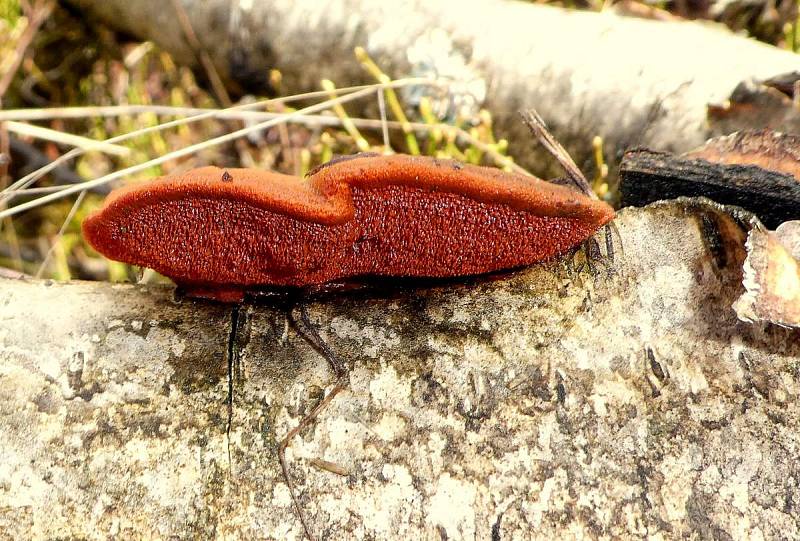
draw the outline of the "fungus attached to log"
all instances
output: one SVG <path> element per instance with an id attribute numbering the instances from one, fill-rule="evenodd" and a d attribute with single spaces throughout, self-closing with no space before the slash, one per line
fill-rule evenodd
<path id="1" fill-rule="evenodd" d="M 111 194 L 101 209 L 87 218 L 83 225 L 85 237 L 97 250 L 112 259 L 152 268 L 193 292 L 222 300 L 237 300 L 245 290 L 261 286 L 303 286 L 367 275 L 435 277 L 470 275 L 523 266 L 561 254 L 582 241 L 615 216 L 610 206 L 569 189 L 529 177 L 447 160 L 399 155 L 395 156 L 356 156 L 320 167 L 305 179 L 255 169 L 222 169 L 207 167 L 120 189 Z"/>

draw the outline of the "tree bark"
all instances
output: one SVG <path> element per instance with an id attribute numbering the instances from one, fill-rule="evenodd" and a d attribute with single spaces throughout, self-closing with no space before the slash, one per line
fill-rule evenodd
<path id="1" fill-rule="evenodd" d="M 683 152 L 698 146 L 715 132 L 707 117 L 707 106 L 725 104 L 740 83 L 800 70 L 798 55 L 737 36 L 720 27 L 690 22 L 662 22 L 621 17 L 608 13 L 575 12 L 522 2 L 482 0 L 465 3 L 460 0 L 388 2 L 382 0 L 278 1 L 182 0 L 195 34 L 225 79 L 235 81 L 261 94 L 266 93 L 268 69 L 277 68 L 283 73 L 283 91 L 290 93 L 318 89 L 321 78 L 328 78 L 340 85 L 371 81 L 352 54 L 355 46 L 364 46 L 386 72 L 396 77 L 420 72 L 423 66 L 486 86 L 486 105 L 492 113 L 499 134 L 511 141 L 511 152 L 522 164 L 546 178 L 554 176 L 553 160 L 535 145 L 515 113 L 521 108 L 535 107 L 584 171 L 593 168 L 592 140 L 597 134 L 604 138 L 606 156 L 613 174 L 624 150 L 635 145 L 661 151 Z M 196 63 L 197 51 L 191 51 L 171 4 L 162 0 L 69 0 L 73 4 L 120 30 L 155 42 L 184 62 Z M 779 109 L 789 116 L 759 120 L 747 117 L 747 125 L 738 125 L 724 112 L 726 133 L 765 122 L 774 128 L 800 125 L 789 98 Z M 409 55 L 412 50 L 427 61 L 411 62 Z M 364 114 L 353 106 L 350 114 Z"/>
<path id="2" fill-rule="evenodd" d="M 621 164 L 620 194 L 622 206 L 643 206 L 658 200 L 702 195 L 723 204 L 740 206 L 758 215 L 761 222 L 772 230 L 785 221 L 800 220 L 800 180 L 789 173 L 767 169 L 754 163 L 726 164 L 716 163 L 688 156 L 673 156 L 668 154 L 639 149 L 626 152 Z"/>
<path id="3" fill-rule="evenodd" d="M 800 443 L 800 331 L 740 323 L 730 306 L 741 292 L 744 222 L 710 203 L 684 200 L 620 212 L 613 261 L 595 254 L 584 266 L 587 250 L 495 280 L 309 302 L 311 318 L 329 345 L 350 366 L 350 385 L 312 427 L 291 443 L 288 462 L 307 516 L 318 538 L 520 538 L 684 536 L 781 539 L 800 536 L 800 463 L 796 460 Z M 265 305 L 230 306 L 175 299 L 170 288 L 0 279 L 0 526 L 9 538 L 213 538 L 299 538 L 302 534 L 276 459 L 277 443 L 332 383 L 327 363 L 292 330 L 282 309 Z"/>

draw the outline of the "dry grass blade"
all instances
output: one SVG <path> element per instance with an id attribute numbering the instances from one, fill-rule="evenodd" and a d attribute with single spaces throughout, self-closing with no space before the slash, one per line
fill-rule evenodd
<path id="1" fill-rule="evenodd" d="M 381 124 L 381 131 L 386 151 L 391 151 L 391 144 L 389 136 L 389 129 L 387 124 L 386 109 L 385 96 L 384 92 L 380 91 L 377 94 Z"/>
<path id="2" fill-rule="evenodd" d="M 333 104 L 333 109 L 337 116 L 341 121 L 344 128 L 353 139 L 360 152 L 367 152 L 369 149 L 369 143 L 360 133 L 357 128 L 353 123 L 343 106 L 339 103 Z M 325 79 L 321 82 L 323 88 L 330 92 L 330 97 L 333 98 L 336 94 L 335 84 L 331 80 Z"/>
<path id="3" fill-rule="evenodd" d="M 327 91 L 317 91 L 283 98 L 279 98 L 240 105 L 225 109 L 207 109 L 155 106 L 84 107 L 86 108 L 59 108 L 50 113 L 45 110 L 25 110 L 0 112 L 0 121 L 15 118 L 29 120 L 49 118 L 81 118 L 101 115 L 114 116 L 134 113 L 157 112 L 161 114 L 193 114 L 192 117 L 180 119 L 130 132 L 106 140 L 101 143 L 116 143 L 139 136 L 211 118 L 237 118 L 233 115 L 275 104 L 329 95 Z M 75 148 L 55 160 L 46 166 L 25 176 L 13 183 L 4 190 L 5 200 L 9 197 L 8 192 L 18 190 L 26 187 L 57 167 L 71 159 L 80 156 L 92 148 L 83 149 Z M 410 78 L 398 80 L 391 83 L 399 86 L 419 84 L 434 85 L 439 84 L 427 79 Z M 343 88 L 338 90 L 338 94 L 351 94 L 369 89 L 380 88 L 379 84 Z M 268 120 L 286 117 L 286 115 L 277 113 L 250 112 L 254 115 L 259 115 Z"/>
<path id="4" fill-rule="evenodd" d="M 206 141 L 185 147 L 137 165 L 131 166 L 87 182 L 66 187 L 61 191 L 0 211 L 0 219 L 58 200 L 68 195 L 99 186 L 131 174 L 139 172 L 174 159 L 193 154 L 201 150 L 235 140 L 240 137 L 278 125 L 296 116 L 322 111 L 336 105 L 356 100 L 373 94 L 377 88 L 391 87 L 396 88 L 418 83 L 401 80 L 385 84 L 372 85 L 365 89 L 319 103 L 284 115 L 279 118 L 264 121 Z"/>
<path id="5" fill-rule="evenodd" d="M 571 157 L 563 147 L 550 132 L 540 115 L 533 109 L 520 111 L 523 120 L 530 130 L 539 141 L 558 161 L 565 170 L 570 180 L 574 182 L 576 186 L 588 196 L 597 199 L 597 196 L 592 189 L 588 181 Z"/>
<path id="6" fill-rule="evenodd" d="M 385 96 L 390 108 L 397 119 L 401 123 L 403 132 L 406 134 L 406 142 L 410 154 L 415 155 L 420 155 L 420 149 L 406 115 L 395 92 L 391 89 L 385 89 Z M 391 80 L 372 59 L 363 47 L 355 47 L 354 52 L 356 57 L 365 69 L 379 82 L 384 83 Z"/>
<path id="7" fill-rule="evenodd" d="M 54 252 L 59 245 L 62 238 L 67 228 L 72 221 L 78 210 L 83 202 L 87 192 L 85 191 L 80 193 L 65 219 L 63 220 L 62 224 L 47 253 L 40 264 L 34 278 L 41 278 L 41 277 L 49 262 Z"/>
<path id="8" fill-rule="evenodd" d="M 0 110 L 0 121 L 10 120 L 25 121 L 57 119 L 81 119 L 102 116 L 111 116 L 132 115 L 144 113 L 152 113 L 158 115 L 193 115 L 218 113 L 214 118 L 235 119 L 246 117 L 250 114 L 254 115 L 271 113 L 251 113 L 242 115 L 241 111 L 247 111 L 261 106 L 285 104 L 302 100 L 324 98 L 328 96 L 330 92 L 323 90 L 318 90 L 260 101 L 221 109 L 209 109 L 193 107 L 181 107 L 162 105 L 134 105 L 86 106 L 18 109 Z M 443 87 L 444 83 L 425 78 L 404 78 L 393 81 L 395 83 L 412 84 Z M 337 88 L 337 94 L 342 95 L 370 88 L 382 87 L 379 83 L 344 87 Z"/>
<path id="9" fill-rule="evenodd" d="M 286 123 L 296 123 L 314 127 L 341 127 L 342 121 L 338 117 L 326 115 L 300 114 L 287 118 L 285 113 L 278 113 L 247 110 L 276 100 L 268 100 L 256 103 L 237 106 L 229 109 L 210 109 L 164 106 L 121 106 L 60 108 L 35 110 L 33 115 L 28 115 L 25 119 L 64 118 L 82 118 L 99 114 L 103 116 L 117 116 L 135 113 L 151 113 L 169 115 L 196 114 L 192 117 L 177 120 L 131 132 L 103 141 L 107 143 L 124 140 L 139 135 L 209 118 L 258 120 L 284 119 Z M 504 167 L 521 174 L 530 175 L 529 172 L 499 152 L 494 146 L 481 141 L 465 130 L 448 124 L 431 124 L 411 122 L 406 124 L 419 133 L 447 132 L 461 143 L 475 147 L 488 156 L 499 166 Z M 30 184 L 56 167 L 73 158 L 81 155 L 93 148 L 76 148 L 64 154 L 46 166 L 20 179 L 0 193 L 0 201 L 7 201 L 16 197 L 56 193 L 65 190 L 64 185 L 38 188 L 27 188 Z M 388 130 L 403 130 L 404 123 L 387 120 L 383 117 L 379 119 L 349 118 L 360 129 L 382 130 L 385 145 L 389 148 Z M 0 112 L 0 121 L 4 115 L 13 116 L 17 111 Z M 283 102 L 295 98 L 300 95 L 277 99 Z M 310 93 L 317 96 L 321 92 Z"/>
<path id="10" fill-rule="evenodd" d="M 35 195 L 40 195 L 56 193 L 64 189 L 64 185 L 53 185 L 55 186 L 50 186 L 30 188 L 16 190 L 5 193 L 0 196 L 0 202 L 2 202 L 20 197 L 29 197 Z"/>
<path id="11" fill-rule="evenodd" d="M 130 154 L 130 149 L 111 143 L 100 141 L 39 126 L 13 121 L 5 121 L 5 127 L 8 131 L 21 135 L 49 141 L 56 143 L 79 148 L 85 151 L 94 150 L 117 156 L 126 156 Z"/>
<path id="12" fill-rule="evenodd" d="M 499 152 L 492 146 L 478 139 L 463 129 L 447 124 L 428 124 L 411 122 L 407 125 L 420 133 L 447 132 L 461 143 L 475 147 L 491 158 L 494 163 L 518 173 L 531 176 L 529 172 Z M 0 193 L 0 201 L 7 201 L 16 197 L 55 193 L 64 190 L 66 186 L 52 186 L 37 188 L 29 188 L 18 184 L 28 179 L 29 175 Z M 335 116 L 299 114 L 291 118 L 283 118 L 288 123 L 295 123 L 313 127 L 342 127 L 342 120 Z M 350 117 L 350 121 L 359 128 L 374 130 L 403 130 L 403 123 L 396 121 L 359 118 Z M 284 113 L 254 112 L 218 110 L 220 114 L 214 118 L 226 118 L 233 117 L 257 120 L 279 119 L 286 116 Z M 42 176 L 56 166 L 71 158 L 84 153 L 83 149 L 75 149 L 62 156 L 46 167 L 37 171 L 38 176 Z M 388 132 L 383 135 L 385 143 L 389 149 Z M 160 127 L 169 127 L 174 123 L 160 124 Z M 151 131 L 156 127 L 151 127 L 141 131 Z M 131 136 L 132 132 L 124 137 Z"/>

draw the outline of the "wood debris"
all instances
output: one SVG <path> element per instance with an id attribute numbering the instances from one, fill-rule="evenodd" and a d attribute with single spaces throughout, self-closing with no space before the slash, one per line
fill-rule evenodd
<path id="1" fill-rule="evenodd" d="M 622 160 L 620 188 L 622 206 L 642 206 L 654 201 L 682 196 L 694 197 L 703 196 L 722 204 L 739 206 L 756 214 L 766 226 L 773 228 L 788 220 L 800 219 L 800 137 L 763 130 L 754 132 L 742 132 L 712 140 L 696 150 L 681 156 L 641 149 L 629 150 Z"/>

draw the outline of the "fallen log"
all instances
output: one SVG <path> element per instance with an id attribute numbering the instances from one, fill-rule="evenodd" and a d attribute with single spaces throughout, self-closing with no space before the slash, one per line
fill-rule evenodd
<path id="1" fill-rule="evenodd" d="M 730 306 L 741 292 L 746 220 L 708 202 L 680 201 L 623 210 L 615 221 L 619 237 L 607 246 L 606 237 L 568 257 L 490 281 L 310 302 L 308 309 L 325 340 L 351 366 L 350 384 L 314 426 L 295 439 L 289 450 L 290 467 L 311 525 L 320 537 L 490 538 L 587 536 L 631 539 L 650 534 L 778 538 L 800 536 L 797 451 L 800 447 L 800 331 L 740 322 Z M 0 525 L 10 538 L 93 537 L 180 537 L 299 538 L 302 534 L 277 462 L 277 442 L 319 398 L 331 379 L 326 361 L 292 331 L 282 308 L 260 305 L 228 306 L 175 298 L 170 288 L 98 283 L 0 279 Z"/>

